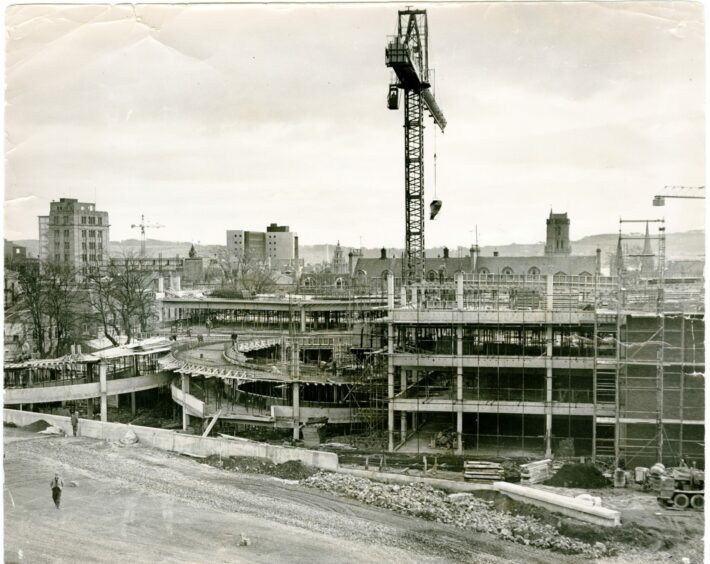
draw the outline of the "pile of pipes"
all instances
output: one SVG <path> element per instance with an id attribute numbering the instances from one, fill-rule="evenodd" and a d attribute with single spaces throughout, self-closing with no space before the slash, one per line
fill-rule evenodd
<path id="1" fill-rule="evenodd" d="M 464 480 L 487 481 L 500 481 L 504 479 L 504 470 L 502 465 L 494 462 L 478 461 L 464 461 Z"/>
<path id="2" fill-rule="evenodd" d="M 553 474 L 552 463 L 551 459 L 546 459 L 537 461 L 521 465 L 521 473 L 520 475 L 522 484 L 532 484 L 541 483 L 552 477 Z"/>

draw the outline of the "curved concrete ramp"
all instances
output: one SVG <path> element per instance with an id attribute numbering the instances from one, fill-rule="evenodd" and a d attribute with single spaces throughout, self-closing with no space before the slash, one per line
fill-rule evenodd
<path id="1" fill-rule="evenodd" d="M 63 401 L 73 401 L 101 397 L 100 382 L 95 383 L 29 387 L 25 388 L 4 388 L 4 405 L 10 405 L 44 403 Z M 111 396 L 162 387 L 170 383 L 171 375 L 167 373 L 155 373 L 136 377 L 111 380 L 106 381 L 106 395 Z"/>

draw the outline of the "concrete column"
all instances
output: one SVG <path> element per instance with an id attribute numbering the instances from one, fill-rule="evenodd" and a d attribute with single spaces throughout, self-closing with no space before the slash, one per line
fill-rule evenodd
<path id="1" fill-rule="evenodd" d="M 411 303 L 414 309 L 416 309 L 418 304 L 418 287 L 414 285 L 411 289 Z"/>
<path id="2" fill-rule="evenodd" d="M 464 302 L 463 279 L 463 273 L 459 271 L 456 275 L 456 294 L 457 308 L 461 310 L 464 306 Z"/>
<path id="3" fill-rule="evenodd" d="M 403 284 L 400 290 L 401 297 L 400 295 L 401 304 L 401 308 L 407 305 L 407 292 L 406 288 Z"/>
<path id="4" fill-rule="evenodd" d="M 300 331 L 305 333 L 306 329 L 306 314 L 305 310 L 301 308 L 300 311 Z"/>
<path id="5" fill-rule="evenodd" d="M 183 402 L 185 402 L 185 395 L 190 393 L 190 376 L 186 374 L 183 374 L 181 380 L 181 387 L 183 394 Z M 182 411 L 182 430 L 185 431 L 188 429 L 190 422 L 190 417 L 184 405 L 183 404 Z"/>
<path id="6" fill-rule="evenodd" d="M 404 411 L 400 411 L 400 429 L 401 441 L 405 441 L 407 434 L 407 413 Z M 402 394 L 407 388 L 407 370 L 401 369 L 400 385 Z"/>
<path id="7" fill-rule="evenodd" d="M 300 384 L 297 382 L 293 382 L 292 386 L 293 408 L 293 440 L 299 440 L 300 436 Z"/>
<path id="8" fill-rule="evenodd" d="M 159 293 L 163 293 L 164 291 L 164 279 L 161 274 L 157 279 L 158 285 L 158 291 Z"/>
<path id="9" fill-rule="evenodd" d="M 387 306 L 389 311 L 392 311 L 394 308 L 394 276 L 391 274 L 387 274 Z"/>
<path id="10" fill-rule="evenodd" d="M 136 413 L 136 401 L 135 392 L 131 392 L 131 412 L 134 417 Z"/>
<path id="11" fill-rule="evenodd" d="M 36 369 L 30 368 L 28 372 L 28 387 L 32 388 L 33 383 L 33 379 L 34 371 Z M 29 411 L 33 411 L 33 404 L 29 404 Z"/>
<path id="12" fill-rule="evenodd" d="M 388 451 L 392 452 L 394 449 L 394 367 L 393 357 L 394 351 L 394 327 L 391 321 L 388 325 L 388 386 L 387 390 L 388 408 Z"/>
<path id="13" fill-rule="evenodd" d="M 552 352 L 553 344 L 552 340 L 553 336 L 552 326 L 548 324 L 546 327 L 546 384 L 545 407 L 545 454 L 546 458 L 550 458 L 552 454 L 551 447 L 552 425 Z"/>
<path id="14" fill-rule="evenodd" d="M 107 364 L 100 364 L 99 367 L 100 398 L 100 420 L 103 422 L 107 422 Z"/>
<path id="15" fill-rule="evenodd" d="M 180 273 L 176 272 L 174 275 L 174 290 L 179 291 L 181 290 L 181 277 Z"/>
<path id="16" fill-rule="evenodd" d="M 457 351 L 457 359 L 456 400 L 457 422 L 457 443 L 456 454 L 463 454 L 463 441 L 462 437 L 463 429 L 463 327 L 460 325 L 456 327 Z M 461 284 L 462 282 L 462 274 L 461 276 Z"/>
<path id="17" fill-rule="evenodd" d="M 553 274 L 546 274 L 546 309 L 550 312 L 552 312 L 554 303 L 553 298 L 554 291 Z"/>

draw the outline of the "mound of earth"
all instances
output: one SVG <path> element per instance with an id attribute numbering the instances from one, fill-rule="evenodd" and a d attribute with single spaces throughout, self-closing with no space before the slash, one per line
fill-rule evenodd
<path id="1" fill-rule="evenodd" d="M 564 464 L 557 473 L 545 482 L 546 485 L 561 487 L 594 489 L 608 487 L 611 482 L 603 476 L 599 469 L 594 466 L 586 464 Z"/>
<path id="2" fill-rule="evenodd" d="M 289 461 L 279 464 L 275 464 L 269 460 L 264 458 L 248 457 L 224 457 L 220 459 L 217 455 L 213 455 L 206 458 L 203 462 L 215 467 L 237 472 L 260 474 L 268 475 L 284 479 L 297 480 L 307 479 L 318 471 L 303 464 L 299 461 Z"/>
<path id="3" fill-rule="evenodd" d="M 44 420 L 39 420 L 24 426 L 22 428 L 27 431 L 34 432 L 39 432 L 43 431 L 52 426 L 51 424 Z"/>

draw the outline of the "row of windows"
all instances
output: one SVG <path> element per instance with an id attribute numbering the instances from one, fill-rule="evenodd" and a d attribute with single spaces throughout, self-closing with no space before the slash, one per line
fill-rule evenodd
<path id="1" fill-rule="evenodd" d="M 89 238 L 94 238 L 103 239 L 103 231 L 99 230 L 82 230 L 81 233 L 82 238 L 87 238 L 87 232 Z M 66 229 L 62 231 L 64 238 L 68 239 L 70 236 L 70 230 Z M 54 235 L 55 239 L 59 239 L 60 235 L 60 230 L 54 230 Z"/>
<path id="2" fill-rule="evenodd" d="M 102 225 L 103 218 L 101 217 L 90 216 L 87 218 L 86 216 L 82 216 L 81 219 L 81 224 L 86 226 L 87 222 L 90 225 Z"/>
<path id="3" fill-rule="evenodd" d="M 103 225 L 103 217 L 89 216 L 81 216 L 81 225 Z M 57 216 L 53 217 L 54 221 L 52 223 L 55 225 L 72 225 L 73 216 L 68 216 Z"/>
<path id="4" fill-rule="evenodd" d="M 89 254 L 88 257 L 88 261 L 94 262 L 96 261 L 100 261 L 104 260 L 102 254 Z M 87 254 L 83 254 L 81 255 L 82 259 L 82 262 L 85 263 L 87 262 Z"/>

